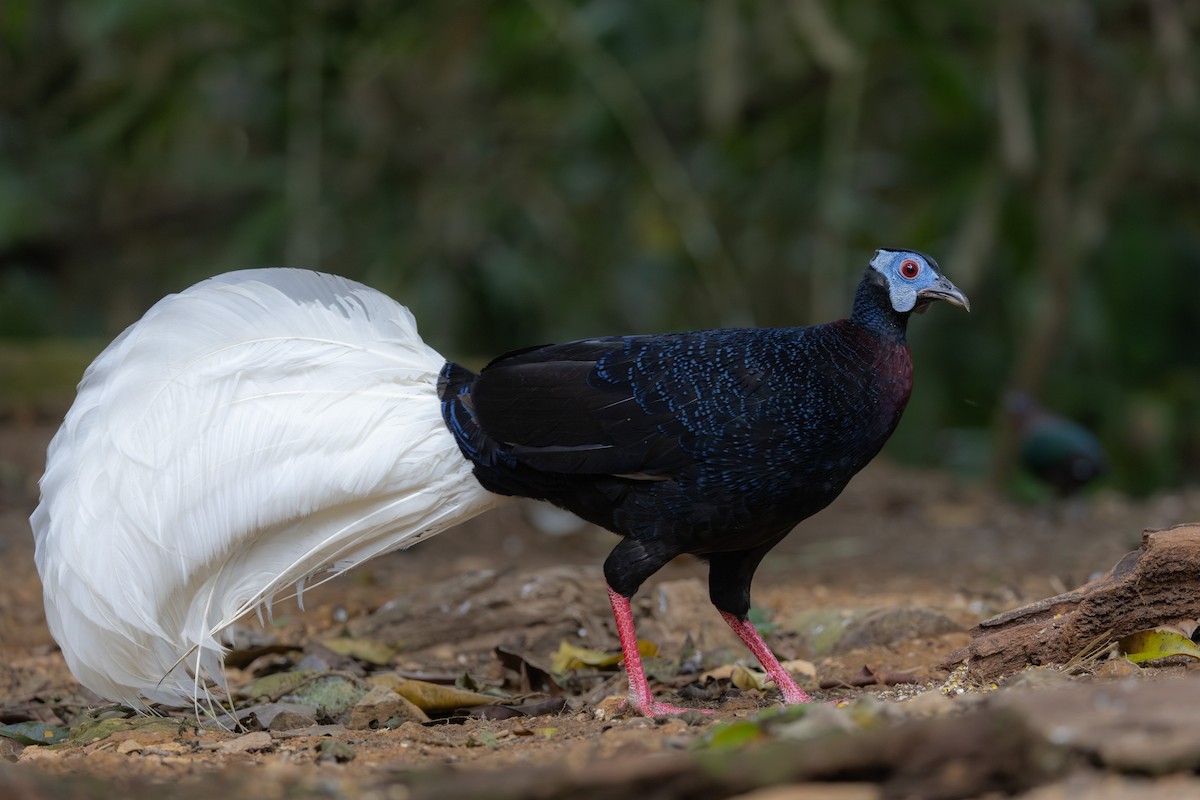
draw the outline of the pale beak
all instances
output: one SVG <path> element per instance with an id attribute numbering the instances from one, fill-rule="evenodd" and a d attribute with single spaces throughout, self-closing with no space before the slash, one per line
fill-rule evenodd
<path id="1" fill-rule="evenodd" d="M 917 297 L 928 300 L 940 299 L 963 308 L 969 312 L 970 304 L 966 295 L 944 276 L 939 276 L 936 283 L 917 292 Z"/>

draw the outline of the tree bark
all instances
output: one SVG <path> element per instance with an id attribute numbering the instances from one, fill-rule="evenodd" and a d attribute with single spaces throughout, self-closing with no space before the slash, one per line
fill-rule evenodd
<path id="1" fill-rule="evenodd" d="M 1033 665 L 1064 664 L 1084 653 L 1133 633 L 1178 621 L 1200 617 L 1200 524 L 1186 524 L 1163 530 L 1144 531 L 1141 549 L 1128 554 L 1103 576 L 1072 591 L 1018 608 L 988 619 L 972 629 L 973 642 L 967 647 L 953 654 L 944 667 L 967 661 L 970 677 L 987 682 Z"/>

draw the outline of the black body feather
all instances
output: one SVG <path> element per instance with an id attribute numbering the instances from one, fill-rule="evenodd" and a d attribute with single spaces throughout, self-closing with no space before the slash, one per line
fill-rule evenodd
<path id="1" fill-rule="evenodd" d="M 857 293 L 852 319 L 804 328 L 708 330 L 676 334 L 600 338 L 529 349 L 498 357 L 477 374 L 453 363 L 447 364 L 439 387 L 444 417 L 483 486 L 495 492 L 547 500 L 625 537 L 605 562 L 605 576 L 614 590 L 631 597 L 643 581 L 678 554 L 693 553 L 710 562 L 710 598 L 719 609 L 744 618 L 749 608 L 750 581 L 762 557 L 798 523 L 828 505 L 883 445 L 897 424 L 911 390 L 911 362 L 904 335 L 908 314 L 894 311 L 876 272 L 869 270 Z"/>

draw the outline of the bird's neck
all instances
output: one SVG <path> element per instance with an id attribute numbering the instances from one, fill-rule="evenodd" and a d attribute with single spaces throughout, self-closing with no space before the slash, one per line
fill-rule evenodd
<path id="1" fill-rule="evenodd" d="M 898 312 L 893 308 L 887 289 L 883 284 L 882 279 L 875 270 L 868 268 L 867 273 L 858 286 L 850 319 L 854 323 L 884 338 L 900 343 L 906 342 L 906 329 L 910 312 Z"/>

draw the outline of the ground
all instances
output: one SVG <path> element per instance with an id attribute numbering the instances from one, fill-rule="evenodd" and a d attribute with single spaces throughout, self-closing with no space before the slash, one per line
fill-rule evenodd
<path id="1" fill-rule="evenodd" d="M 805 523 L 764 561 L 754 587 L 755 614 L 770 643 L 817 702 L 802 712 L 772 717 L 777 693 L 755 687 L 744 652 L 705 600 L 703 564 L 682 558 L 668 566 L 636 598 L 640 634 L 661 651 L 649 664 L 660 697 L 712 712 L 656 721 L 632 717 L 622 709 L 623 677 L 613 664 L 571 668 L 553 663 L 562 644 L 586 649 L 585 659 L 612 652 L 616 642 L 598 567 L 616 539 L 593 527 L 564 525 L 535 507 L 514 503 L 404 553 L 391 554 L 305 594 L 305 611 L 282 599 L 265 629 L 252 619 L 240 628 L 230 681 L 236 690 L 253 685 L 255 715 L 224 731 L 189 708 L 143 718 L 106 706 L 74 683 L 46 629 L 28 522 L 52 420 L 14 419 L 0 429 L 0 547 L 7 570 L 0 588 L 0 723 L 67 741 L 48 745 L 1 739 L 0 796 L 161 795 L 257 797 L 362 795 L 376 797 L 729 797 L 961 797 L 1014 793 L 1033 798 L 1134 795 L 1153 787 L 1175 798 L 1199 791 L 1200 731 L 1185 712 L 1200 695 L 1186 663 L 1141 670 L 1108 650 L 1065 669 L 1034 669 L 981 685 L 946 663 L 971 641 L 970 627 L 995 613 L 1078 586 L 1139 546 L 1142 530 L 1200 520 L 1200 491 L 1172 492 L 1134 503 L 1109 490 L 1074 504 L 1014 505 L 944 474 L 908 469 L 881 460 L 860 474 L 833 507 Z M 454 699 L 425 716 L 391 692 L 449 690 L 454 682 L 500 698 Z M 422 694 L 416 705 L 439 706 Z"/>

